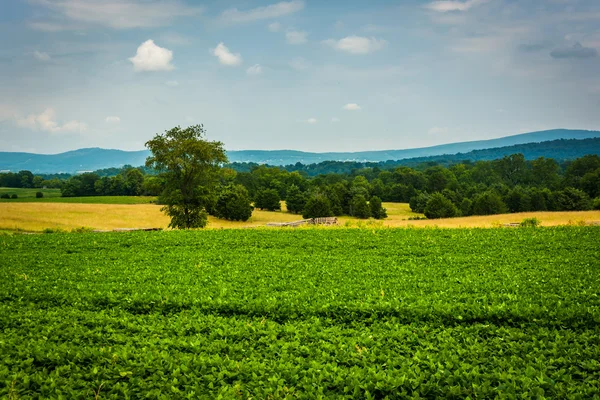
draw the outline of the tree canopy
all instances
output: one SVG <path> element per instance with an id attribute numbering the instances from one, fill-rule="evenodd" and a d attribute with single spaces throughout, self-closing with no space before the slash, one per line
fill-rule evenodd
<path id="1" fill-rule="evenodd" d="M 171 129 L 162 134 L 156 134 L 154 138 L 145 144 L 152 154 L 146 161 L 146 166 L 160 171 L 160 176 L 164 181 L 164 189 L 160 196 L 161 202 L 166 205 L 161 209 L 171 218 L 170 227 L 183 229 L 204 227 L 208 223 L 206 208 L 213 197 L 213 193 L 218 182 L 218 171 L 222 164 L 227 163 L 227 157 L 222 143 L 217 141 L 209 141 L 205 139 L 205 131 L 202 125 L 195 125 L 183 129 L 178 126 Z"/>

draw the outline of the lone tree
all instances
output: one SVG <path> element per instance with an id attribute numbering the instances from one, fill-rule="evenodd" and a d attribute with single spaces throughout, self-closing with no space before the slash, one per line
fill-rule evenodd
<path id="1" fill-rule="evenodd" d="M 196 125 L 183 129 L 178 126 L 167 131 L 163 135 L 159 134 L 145 144 L 152 154 L 146 161 L 146 166 L 158 170 L 165 186 L 160 199 L 166 205 L 161 209 L 172 219 L 168 227 L 183 229 L 205 227 L 208 221 L 206 209 L 218 181 L 218 173 L 220 165 L 227 162 L 227 157 L 222 143 L 217 141 L 209 141 L 205 139 L 205 131 L 202 125 Z"/>

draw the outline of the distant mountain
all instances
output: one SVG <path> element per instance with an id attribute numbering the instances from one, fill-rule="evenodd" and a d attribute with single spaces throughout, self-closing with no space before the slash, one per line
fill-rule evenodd
<path id="1" fill-rule="evenodd" d="M 314 164 L 324 161 L 345 161 L 374 162 L 412 158 L 465 153 L 475 150 L 488 149 L 535 142 L 542 142 L 563 139 L 584 139 L 600 137 L 600 131 L 572 130 L 559 129 L 546 131 L 527 133 L 495 139 L 448 144 L 414 149 L 378 151 L 313 153 L 290 150 L 254 150 L 228 151 L 229 162 L 249 162 L 274 165 L 287 165 L 299 162 L 303 164 Z M 120 167 L 127 164 L 135 166 L 143 165 L 149 153 L 147 150 L 137 151 L 128 151 L 93 148 L 87 148 L 51 155 L 8 152 L 0 152 L 0 171 L 8 170 L 12 171 L 29 170 L 35 173 L 50 173 L 65 172 L 69 173 L 95 170 L 114 167 Z"/>

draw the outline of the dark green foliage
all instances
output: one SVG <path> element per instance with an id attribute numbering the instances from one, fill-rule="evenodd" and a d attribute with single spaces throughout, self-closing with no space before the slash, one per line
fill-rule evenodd
<path id="1" fill-rule="evenodd" d="M 425 216 L 429 219 L 450 218 L 459 215 L 459 211 L 457 207 L 448 199 L 440 193 L 435 193 L 430 196 L 425 208 L 424 211 Z"/>
<path id="2" fill-rule="evenodd" d="M 0 198 L 5 199 L 10 199 L 10 195 L 7 193 L 3 193 L 0 197 Z"/>
<path id="3" fill-rule="evenodd" d="M 242 230 L 172 231 L 102 234 L 97 233 L 0 236 L 0 355 L 0 398 L 89 399 L 99 391 L 99 399 L 143 398 L 258 399 L 305 398 L 365 399 L 369 398 L 482 399 L 508 398 L 593 399 L 600 395 L 599 361 L 600 353 L 598 247 L 599 227 L 543 228 L 526 232 L 520 229 L 380 229 Z"/>
<path id="4" fill-rule="evenodd" d="M 263 189 L 259 190 L 256 196 L 255 204 L 254 204 L 256 208 L 260 208 L 262 210 L 266 210 L 270 211 L 281 210 L 280 196 L 277 190 L 273 189 Z"/>
<path id="5" fill-rule="evenodd" d="M 293 185 L 287 190 L 286 201 L 286 207 L 289 212 L 296 214 L 300 214 L 304 208 L 306 203 L 306 195 L 300 191 L 297 185 Z"/>
<path id="6" fill-rule="evenodd" d="M 369 202 L 369 205 L 371 213 L 371 217 L 375 218 L 376 219 L 383 219 L 387 217 L 387 210 L 382 206 L 382 202 L 380 198 L 377 196 L 372 196 Z"/>
<path id="7" fill-rule="evenodd" d="M 223 191 L 218 198 L 215 208 L 215 215 L 219 218 L 236 221 L 246 221 L 251 217 L 253 209 L 248 192 L 243 185 L 234 185 L 223 190 Z"/>
<path id="8" fill-rule="evenodd" d="M 485 215 L 500 214 L 505 213 L 508 211 L 507 207 L 500 196 L 494 191 L 487 191 L 476 196 L 473 202 L 472 207 L 472 215 Z"/>
<path id="9" fill-rule="evenodd" d="M 588 195 L 584 192 L 580 190 L 573 188 L 566 188 L 563 190 L 559 191 L 554 194 L 554 201 L 556 205 L 556 210 L 561 211 L 588 210 L 592 208 L 591 200 Z"/>
<path id="10" fill-rule="evenodd" d="M 427 193 L 420 193 L 415 196 L 413 196 L 410 200 L 409 205 L 412 211 L 416 213 L 423 213 L 430 197 Z"/>
<path id="11" fill-rule="evenodd" d="M 315 194 L 310 196 L 306 203 L 306 204 L 302 213 L 304 219 L 312 218 L 329 217 L 333 216 L 329 199 L 321 194 Z"/>
<path id="12" fill-rule="evenodd" d="M 9 197 L 12 199 L 17 199 L 18 197 L 18 195 L 17 194 L 13 194 Z"/>
<path id="13" fill-rule="evenodd" d="M 598 197 L 594 199 L 592 203 L 592 208 L 595 210 L 600 210 L 600 197 Z"/>
<path id="14" fill-rule="evenodd" d="M 162 210 L 172 219 L 168 227 L 183 229 L 192 228 L 201 228 L 207 225 L 207 213 L 206 209 L 213 200 L 219 177 L 220 166 L 228 160 L 221 142 L 205 140 L 205 131 L 202 125 L 195 125 L 184 129 L 177 127 L 167 131 L 163 134 L 158 134 L 151 140 L 146 143 L 146 147 L 151 151 L 151 155 L 146 161 L 146 166 L 158 170 L 164 183 L 164 189 L 160 197 L 161 204 L 165 204 Z"/>
<path id="15" fill-rule="evenodd" d="M 354 216 L 358 218 L 365 219 L 369 218 L 371 215 L 371 210 L 365 198 L 362 194 L 356 194 L 352 199 L 350 207 L 350 215 Z"/>
<path id="16" fill-rule="evenodd" d="M 36 191 L 35 197 L 38 198 L 43 198 L 44 196 L 43 192 L 39 191 L 37 193 Z"/>
<path id="17" fill-rule="evenodd" d="M 521 227 L 538 227 L 541 223 L 542 222 L 538 219 L 534 217 L 532 218 L 524 218 L 520 224 Z"/>
<path id="18" fill-rule="evenodd" d="M 462 216 L 470 216 L 472 213 L 472 201 L 468 198 L 464 198 L 461 202 L 460 207 L 460 211 Z"/>

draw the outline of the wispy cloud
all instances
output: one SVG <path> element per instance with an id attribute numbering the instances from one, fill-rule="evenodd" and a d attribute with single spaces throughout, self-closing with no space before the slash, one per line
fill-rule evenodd
<path id="1" fill-rule="evenodd" d="M 291 1 L 283 1 L 278 3 L 252 9 L 246 11 L 242 11 L 236 8 L 225 10 L 221 15 L 221 20 L 226 23 L 242 23 L 255 21 L 264 19 L 277 18 L 300 11 L 305 7 L 305 2 L 302 0 L 293 0 Z"/>
<path id="2" fill-rule="evenodd" d="M 34 51 L 33 54 L 34 58 L 35 58 L 40 61 L 44 61 L 45 62 L 50 60 L 51 58 L 47 53 L 38 51 Z"/>
<path id="3" fill-rule="evenodd" d="M 341 107 L 344 109 L 342 110 L 353 111 L 357 111 L 361 109 L 361 108 L 358 104 L 354 103 L 349 103 Z"/>
<path id="4" fill-rule="evenodd" d="M 577 59 L 584 59 L 597 57 L 598 53 L 595 48 L 585 47 L 580 44 L 581 43 L 577 43 L 572 46 L 568 47 L 558 48 L 552 51 L 550 54 L 553 58 L 560 59 L 566 59 L 570 58 Z"/>
<path id="5" fill-rule="evenodd" d="M 282 24 L 278 22 L 272 22 L 267 26 L 270 32 L 279 32 L 282 28 Z"/>
<path id="6" fill-rule="evenodd" d="M 319 121 L 316 118 L 312 117 L 308 119 L 305 121 L 309 124 L 315 124 Z"/>
<path id="7" fill-rule="evenodd" d="M 330 39 L 323 41 L 323 43 L 335 49 L 353 54 L 366 54 L 383 49 L 387 43 L 385 40 L 380 39 L 355 36 L 349 36 L 339 40 Z"/>
<path id="8" fill-rule="evenodd" d="M 262 74 L 263 70 L 262 66 L 259 64 L 255 64 L 247 69 L 246 72 L 249 75 L 254 76 Z"/>
<path id="9" fill-rule="evenodd" d="M 41 130 L 55 134 L 68 133 L 76 133 L 85 131 L 87 128 L 87 124 L 75 120 L 69 121 L 61 125 L 56 121 L 54 109 L 48 108 L 40 114 L 31 114 L 24 118 L 19 118 L 16 120 L 17 126 L 33 130 Z"/>
<path id="10" fill-rule="evenodd" d="M 307 41 L 308 32 L 298 31 L 292 31 L 294 30 L 286 32 L 286 40 L 288 44 L 298 45 L 301 44 L 305 44 Z"/>
<path id="11" fill-rule="evenodd" d="M 174 66 L 171 63 L 174 54 L 168 49 L 156 45 L 153 40 L 147 40 L 138 47 L 136 54 L 134 57 L 129 58 L 129 60 L 134 66 L 134 71 L 166 71 L 173 70 Z"/>
<path id="12" fill-rule="evenodd" d="M 121 121 L 120 117 L 116 116 L 108 116 L 105 118 L 105 122 L 112 125 L 118 125 Z"/>
<path id="13" fill-rule="evenodd" d="M 428 9 L 439 12 L 462 11 L 467 11 L 474 7 L 488 2 L 490 0 L 473 0 L 461 1 L 445 0 L 440 1 L 435 1 L 430 3 L 425 6 Z"/>
<path id="14" fill-rule="evenodd" d="M 147 1 L 135 0 L 38 0 L 37 3 L 50 9 L 73 21 L 87 24 L 103 26 L 118 29 L 145 28 L 163 26 L 171 22 L 175 17 L 193 16 L 201 13 L 202 7 L 191 7 L 178 0 L 151 0 Z M 37 21 L 31 26 L 40 30 L 52 31 L 61 30 L 59 25 L 51 21 Z"/>
<path id="15" fill-rule="evenodd" d="M 233 53 L 225 46 L 223 42 L 220 42 L 217 46 L 212 52 L 214 56 L 218 58 L 220 63 L 227 66 L 239 66 L 242 62 L 242 56 L 238 53 Z"/>

